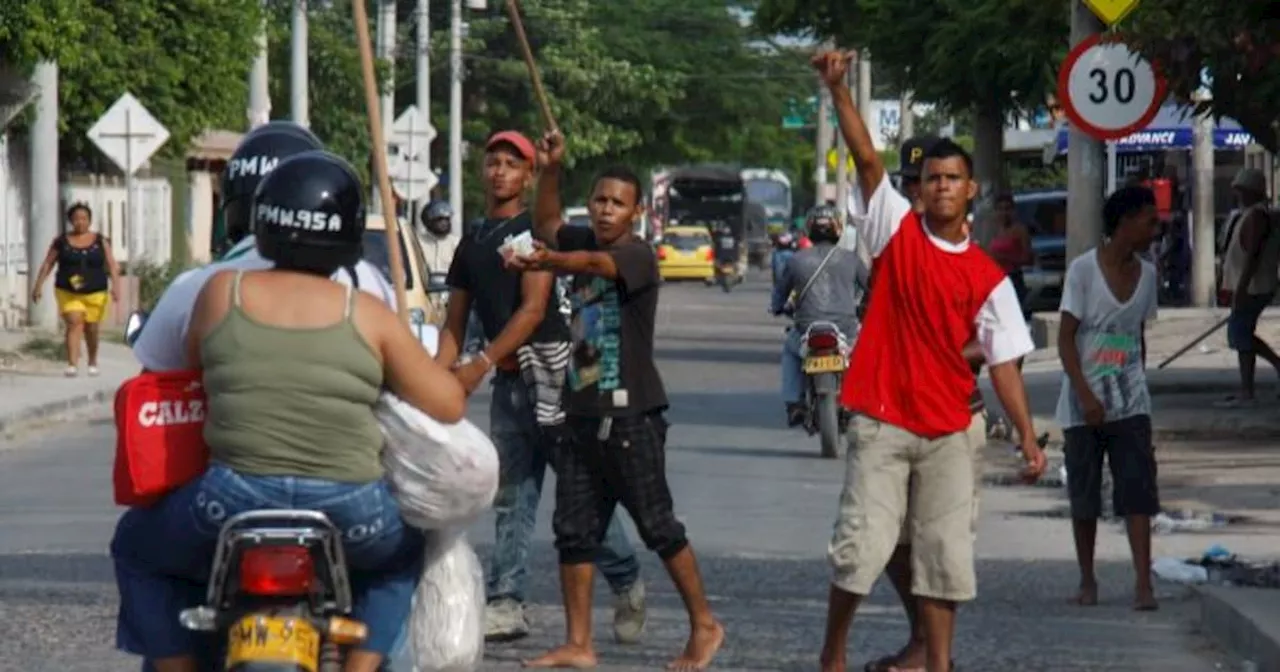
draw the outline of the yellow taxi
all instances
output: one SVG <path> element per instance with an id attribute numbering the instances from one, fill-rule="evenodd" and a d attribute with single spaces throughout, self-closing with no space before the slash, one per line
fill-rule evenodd
<path id="1" fill-rule="evenodd" d="M 421 244 L 410 228 L 408 223 L 402 219 L 399 227 L 401 254 L 406 276 L 405 281 L 406 304 L 412 324 L 440 324 L 443 320 L 443 308 L 428 292 L 427 264 Z M 367 215 L 365 232 L 363 238 L 363 259 L 379 269 L 388 282 L 392 283 L 386 226 L 381 215 Z"/>
<path id="2" fill-rule="evenodd" d="M 664 230 L 661 242 L 657 245 L 657 254 L 660 274 L 663 280 L 699 280 L 708 281 L 714 277 L 713 254 L 713 243 L 710 233 L 704 226 L 676 226 Z"/>

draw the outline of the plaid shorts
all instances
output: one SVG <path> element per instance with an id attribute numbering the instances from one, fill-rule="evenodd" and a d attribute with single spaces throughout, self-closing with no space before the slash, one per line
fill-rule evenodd
<path id="1" fill-rule="evenodd" d="M 660 412 L 614 419 L 607 439 L 600 440 L 601 418 L 570 417 L 568 421 L 568 440 L 560 442 L 552 449 L 553 467 L 556 473 L 556 503 L 553 526 L 561 564 L 580 564 L 594 561 L 610 520 L 618 503 L 626 508 L 646 546 L 665 560 L 682 551 L 687 545 L 685 527 L 676 518 L 665 472 L 665 446 L 668 424 Z"/>

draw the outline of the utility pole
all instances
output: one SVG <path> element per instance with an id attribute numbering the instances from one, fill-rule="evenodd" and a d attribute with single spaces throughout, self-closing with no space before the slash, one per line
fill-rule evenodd
<path id="1" fill-rule="evenodd" d="M 863 51 L 859 53 L 858 62 L 857 86 L 856 95 L 856 102 L 865 125 L 869 129 L 874 128 L 871 109 L 872 105 L 872 65 L 869 52 Z"/>
<path id="2" fill-rule="evenodd" d="M 270 119 L 271 108 L 269 87 L 268 46 L 265 18 L 260 29 L 257 40 L 258 51 L 250 71 L 249 90 L 248 129 L 252 129 L 267 123 Z"/>
<path id="3" fill-rule="evenodd" d="M 34 66 L 33 83 L 37 89 L 36 114 L 30 133 L 31 143 L 30 172 L 31 197 L 26 238 L 28 290 L 36 290 L 35 279 L 49 244 L 60 232 L 61 214 L 59 210 L 59 141 L 57 128 L 59 115 L 59 70 L 56 61 L 43 61 Z M 46 292 L 39 303 L 28 303 L 28 324 L 36 329 L 53 331 L 57 326 L 57 313 L 52 291 Z"/>
<path id="4" fill-rule="evenodd" d="M 463 62 L 462 58 L 463 0 L 452 0 L 450 39 L 450 107 L 449 132 L 450 152 L 448 177 L 449 199 L 453 212 L 453 230 L 461 232 L 462 226 L 463 190 L 463 169 L 462 108 Z"/>
<path id="5" fill-rule="evenodd" d="M 1215 244 L 1214 199 L 1214 123 L 1211 115 L 1194 116 L 1192 157 L 1193 165 L 1193 190 L 1192 194 L 1193 210 L 1192 224 L 1193 230 L 1192 298 L 1193 306 L 1210 307 L 1215 304 L 1216 290 L 1214 286 L 1216 248 Z"/>
<path id="6" fill-rule="evenodd" d="M 815 204 L 823 202 L 825 190 L 829 180 L 827 164 L 833 138 L 832 120 L 829 111 L 832 101 L 829 91 L 823 82 L 817 95 L 818 105 L 815 138 L 816 151 L 814 180 L 815 186 Z"/>
<path id="7" fill-rule="evenodd" d="M 913 99 L 910 91 L 903 91 L 900 97 L 899 108 L 900 106 L 900 120 L 899 145 L 915 135 L 914 126 Z"/>
<path id="8" fill-rule="evenodd" d="M 376 22 L 376 32 L 377 56 L 386 63 L 387 71 L 385 90 L 380 99 L 380 109 L 381 123 L 385 134 L 393 127 L 395 120 L 395 72 L 396 34 L 396 0 L 378 0 L 378 12 Z M 372 187 L 372 202 L 374 212 L 381 212 L 381 198 L 376 185 Z M 386 216 L 395 216 L 395 213 L 380 213 Z"/>
<path id="9" fill-rule="evenodd" d="M 416 10 L 416 36 L 417 40 L 416 77 L 416 106 L 428 121 L 434 129 L 436 125 L 431 121 L 432 117 L 430 87 L 430 27 L 429 8 L 430 0 L 418 0 Z M 431 144 L 426 142 L 423 151 L 423 160 L 428 169 L 432 166 L 431 159 Z M 417 204 L 419 210 L 423 204 Z"/>
<path id="10" fill-rule="evenodd" d="M 849 157 L 849 150 L 842 131 L 836 133 L 836 145 L 837 159 L 835 194 L 836 209 L 840 216 L 840 220 L 844 225 L 849 225 L 849 189 L 851 180 L 848 169 Z M 855 73 L 851 67 L 846 73 L 844 86 L 855 91 Z"/>
<path id="11" fill-rule="evenodd" d="M 1069 129 L 1068 160 L 1067 240 L 1067 262 L 1099 244 L 1102 238 L 1101 219 L 1105 173 L 1105 144 L 1093 139 L 1073 126 Z M 1102 32 L 1102 24 L 1082 0 L 1072 0 L 1070 39 L 1073 46 L 1086 38 Z"/>
<path id="12" fill-rule="evenodd" d="M 817 99 L 817 114 L 815 138 L 816 152 L 814 177 L 815 181 L 815 205 L 824 203 L 826 188 L 829 180 L 827 164 L 833 138 L 832 120 L 829 113 L 832 103 L 832 99 L 825 81 L 819 80 L 819 87 Z M 824 50 L 834 49 L 834 43 L 828 40 L 823 46 Z"/>
<path id="13" fill-rule="evenodd" d="M 290 86 L 291 98 L 291 114 L 294 122 L 309 128 L 309 72 L 307 0 L 293 0 L 292 7 L 291 58 L 290 68 L 291 76 Z"/>

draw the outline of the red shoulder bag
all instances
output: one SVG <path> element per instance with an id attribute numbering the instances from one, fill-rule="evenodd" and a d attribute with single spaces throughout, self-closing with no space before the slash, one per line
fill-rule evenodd
<path id="1" fill-rule="evenodd" d="M 150 506 L 169 492 L 199 477 L 207 469 L 209 454 L 202 434 L 207 408 L 201 370 L 169 372 L 145 372 L 123 383 L 117 391 L 114 406 L 117 440 L 113 476 L 115 503 L 124 506 Z"/>

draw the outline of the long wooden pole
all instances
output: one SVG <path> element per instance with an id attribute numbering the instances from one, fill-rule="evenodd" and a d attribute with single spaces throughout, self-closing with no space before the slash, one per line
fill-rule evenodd
<path id="1" fill-rule="evenodd" d="M 520 14 L 517 0 L 506 0 L 506 6 L 510 22 L 512 23 L 532 83 L 535 97 L 543 117 L 544 122 L 549 131 L 559 131 L 558 127 L 549 105 L 547 98 L 529 43 Z"/>
<path id="2" fill-rule="evenodd" d="M 352 4 L 356 34 L 360 54 L 373 155 L 373 166 L 381 201 L 386 234 L 390 268 L 399 316 L 408 326 L 409 315 L 406 303 L 405 276 L 398 219 L 389 175 L 384 130 L 382 126 L 378 90 L 365 0 L 354 0 Z"/>

